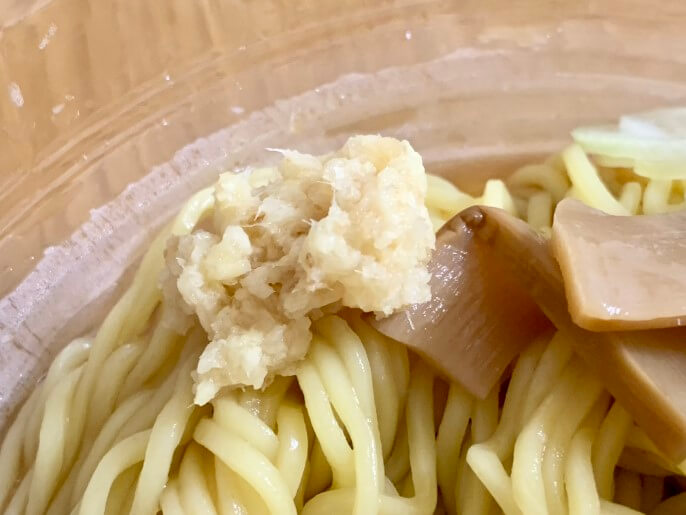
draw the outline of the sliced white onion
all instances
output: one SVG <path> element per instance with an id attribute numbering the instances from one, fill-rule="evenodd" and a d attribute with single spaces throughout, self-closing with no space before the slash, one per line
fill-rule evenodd
<path id="1" fill-rule="evenodd" d="M 606 126 L 598 127 L 582 127 L 572 131 L 573 139 L 588 153 L 647 162 L 686 162 L 686 139 L 677 138 L 665 139 L 647 138 L 621 132 L 618 127 Z"/>
<path id="2" fill-rule="evenodd" d="M 677 108 L 661 109 L 622 117 L 617 125 L 608 125 L 592 127 L 582 127 L 572 131 L 573 138 L 586 152 L 595 155 L 597 163 L 606 166 L 618 166 L 634 168 L 635 173 L 652 179 L 669 180 L 686 178 L 686 106 Z"/>
<path id="3" fill-rule="evenodd" d="M 671 108 L 659 109 L 631 115 L 625 115 L 620 118 L 619 127 L 622 132 L 638 135 L 644 135 L 649 137 L 666 138 L 678 137 L 679 138 L 686 138 L 686 107 L 675 107 Z"/>

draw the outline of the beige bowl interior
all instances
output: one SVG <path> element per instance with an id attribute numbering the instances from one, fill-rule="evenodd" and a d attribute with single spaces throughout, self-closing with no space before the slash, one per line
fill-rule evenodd
<path id="1" fill-rule="evenodd" d="M 683 103 L 686 97 L 686 2 L 667 0 L 652 5 L 640 0 L 588 0 L 580 2 L 481 0 L 446 1 L 234 0 L 51 0 L 34 1 L 0 0 L 0 297 L 0 427 L 67 339 L 93 328 L 124 283 L 127 271 L 153 234 L 191 192 L 212 181 L 219 169 L 275 159 L 268 148 L 291 147 L 316 152 L 333 148 L 351 134 L 369 132 L 407 138 L 423 154 L 428 170 L 447 176 L 469 191 L 476 191 L 486 177 L 506 174 L 522 163 L 561 148 L 575 125 L 612 119 L 622 112 Z"/>

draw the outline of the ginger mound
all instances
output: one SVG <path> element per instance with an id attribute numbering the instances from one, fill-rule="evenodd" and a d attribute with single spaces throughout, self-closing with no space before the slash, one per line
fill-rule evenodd
<path id="1" fill-rule="evenodd" d="M 275 168 L 251 168 L 235 173 L 223 173 L 215 186 L 213 219 L 202 225 L 212 230 L 196 229 L 192 234 L 170 239 L 166 252 L 167 272 L 162 285 L 167 304 L 178 309 L 167 319 L 170 325 L 183 331 L 192 324 L 191 316 L 196 314 L 210 341 L 199 359 L 196 372 L 195 403 L 201 405 L 211 400 L 221 388 L 229 386 L 265 387 L 276 375 L 294 375 L 297 362 L 305 356 L 311 340 L 310 318 L 346 306 L 387 315 L 409 304 L 431 300 L 427 264 L 436 240 L 424 201 L 427 185 L 421 157 L 407 142 L 379 136 L 358 136 L 350 138 L 339 152 L 321 157 L 283 150 L 283 161 Z"/>

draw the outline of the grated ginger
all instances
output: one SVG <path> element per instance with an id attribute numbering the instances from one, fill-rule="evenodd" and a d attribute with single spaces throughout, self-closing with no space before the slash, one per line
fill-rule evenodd
<path id="1" fill-rule="evenodd" d="M 166 323 L 182 333 L 188 329 L 196 316 L 210 339 L 199 360 L 195 376 L 195 403 L 206 404 L 224 387 L 249 386 L 261 389 L 277 375 L 292 375 L 311 342 L 310 318 L 346 306 L 386 315 L 409 304 L 431 300 L 427 264 L 436 240 L 424 202 L 428 184 L 421 159 L 408 142 L 379 136 L 358 136 L 350 138 L 340 151 L 320 158 L 287 150 L 277 168 L 254 168 L 222 174 L 215 186 L 213 218 L 189 235 L 171 238 L 166 251 L 167 270 L 162 287 L 170 315 Z"/>

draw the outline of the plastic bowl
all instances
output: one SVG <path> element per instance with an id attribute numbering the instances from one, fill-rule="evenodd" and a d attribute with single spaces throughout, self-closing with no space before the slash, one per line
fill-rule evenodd
<path id="1" fill-rule="evenodd" d="M 123 284 L 132 265 L 153 234 L 191 192 L 213 181 L 219 169 L 275 159 L 269 148 L 292 147 L 313 152 L 334 148 L 350 134 L 372 132 L 407 138 L 424 155 L 426 167 L 473 191 L 487 177 L 504 175 L 522 163 L 561 147 L 575 125 L 612 119 L 622 112 L 680 103 L 686 98 L 686 2 L 671 0 L 649 5 L 639 0 L 563 2 L 489 0 L 433 1 L 297 0 L 293 1 L 173 0 L 72 0 L 32 1 L 0 0 L 0 206 L 0 303 L 0 427 L 66 340 L 94 327 Z"/>

